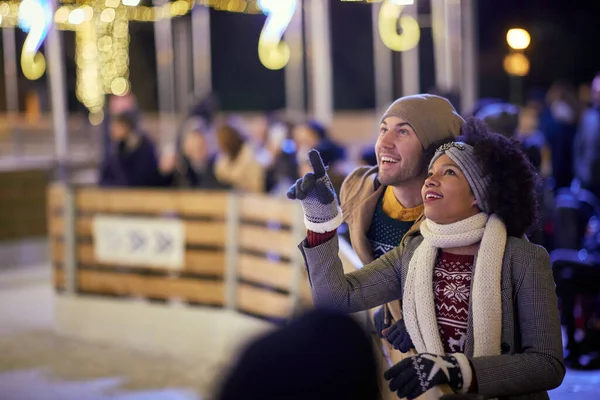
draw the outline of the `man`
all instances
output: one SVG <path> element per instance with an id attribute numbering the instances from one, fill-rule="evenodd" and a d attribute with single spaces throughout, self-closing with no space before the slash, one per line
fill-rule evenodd
<path id="1" fill-rule="evenodd" d="M 459 135 L 464 121 L 447 99 L 435 95 L 421 94 L 398 98 L 386 111 L 380 121 L 379 136 L 375 145 L 375 151 L 378 165 L 374 167 L 359 167 L 346 178 L 342 186 L 340 195 L 341 207 L 345 222 L 348 224 L 351 244 L 363 264 L 367 264 L 399 245 L 403 237 L 408 233 L 417 230 L 423 214 L 421 191 L 426 175 L 428 162 L 440 143 Z M 395 301 L 379 309 L 375 314 L 375 325 L 378 335 L 382 338 L 382 330 L 391 325 L 391 319 L 397 320 L 401 318 L 400 301 Z"/>

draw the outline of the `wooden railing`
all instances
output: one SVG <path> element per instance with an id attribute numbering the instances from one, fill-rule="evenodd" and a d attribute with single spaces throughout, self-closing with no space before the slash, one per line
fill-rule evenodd
<path id="1" fill-rule="evenodd" d="M 254 195 L 241 195 L 225 192 L 100 189 L 96 187 L 67 187 L 60 185 L 51 185 L 48 192 L 49 231 L 56 289 L 60 291 L 70 290 L 77 294 L 87 294 L 145 298 L 164 301 L 176 300 L 199 305 L 224 307 L 272 320 L 286 319 L 298 308 L 310 304 L 310 293 L 300 254 L 296 247 L 304 233 L 301 211 L 297 203 L 286 200 Z M 126 265 L 98 260 L 95 250 L 93 220 L 98 215 L 108 216 L 177 219 L 183 223 L 185 234 L 185 265 L 179 269 L 158 266 Z"/>
<path id="2" fill-rule="evenodd" d="M 45 194 L 47 185 L 51 178 L 51 172 L 43 169 L 33 168 L 16 170 L 0 169 L 0 240 L 15 240 L 36 237 L 42 237 L 46 235 L 46 219 Z"/>

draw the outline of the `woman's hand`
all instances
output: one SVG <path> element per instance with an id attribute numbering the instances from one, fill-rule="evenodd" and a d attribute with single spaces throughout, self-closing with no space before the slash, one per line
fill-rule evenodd
<path id="1" fill-rule="evenodd" d="M 342 215 L 333 186 L 327 174 L 325 167 L 318 151 L 313 149 L 308 154 L 310 162 L 313 172 L 308 172 L 301 178 L 297 180 L 295 184 L 291 186 L 287 194 L 287 198 L 300 200 L 304 211 L 305 218 L 304 218 L 307 229 L 319 233 L 331 232 L 338 228 L 341 224 L 343 220 Z"/>
<path id="2" fill-rule="evenodd" d="M 472 373 L 469 363 L 465 356 L 461 354 L 451 354 L 442 356 L 428 353 L 422 353 L 403 360 L 386 371 L 384 375 L 385 379 L 390 381 L 389 385 L 391 392 L 396 392 L 399 398 L 415 399 L 432 388 L 439 385 L 448 384 L 456 393 L 464 393 L 469 388 L 465 386 L 470 384 Z M 463 362 L 458 361 L 461 356 Z"/>
<path id="3" fill-rule="evenodd" d="M 172 173 L 175 169 L 177 161 L 177 155 L 173 152 L 167 152 L 163 154 L 159 162 L 159 170 L 161 174 L 166 175 Z"/>

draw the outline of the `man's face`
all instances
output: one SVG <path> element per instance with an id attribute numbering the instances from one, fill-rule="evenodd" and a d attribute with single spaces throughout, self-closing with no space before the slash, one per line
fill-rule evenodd
<path id="1" fill-rule="evenodd" d="M 382 184 L 392 186 L 399 185 L 406 181 L 416 178 L 424 173 L 421 163 L 423 152 L 422 144 L 411 126 L 404 120 L 400 118 L 391 116 L 385 119 L 380 126 L 380 134 L 376 143 L 375 148 L 379 169 L 379 180 Z"/>

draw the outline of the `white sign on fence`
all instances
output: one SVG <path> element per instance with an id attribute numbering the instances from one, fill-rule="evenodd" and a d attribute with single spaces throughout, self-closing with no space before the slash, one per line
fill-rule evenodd
<path id="1" fill-rule="evenodd" d="M 149 218 L 121 217 L 98 214 L 93 218 L 93 236 L 95 257 L 99 262 L 112 263 L 142 267 L 164 267 L 178 270 L 184 266 L 185 256 L 185 230 L 183 222 L 177 219 L 157 218 Z"/>

